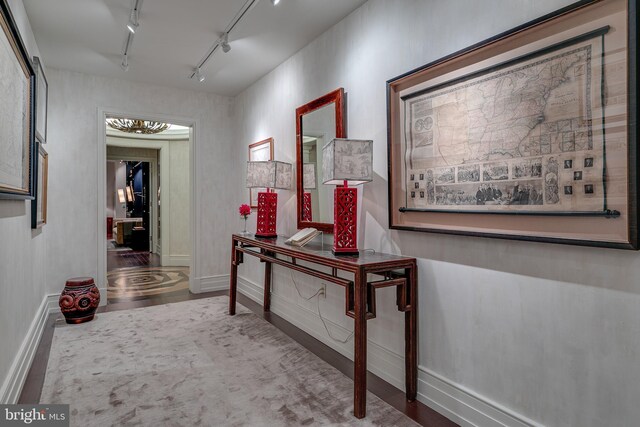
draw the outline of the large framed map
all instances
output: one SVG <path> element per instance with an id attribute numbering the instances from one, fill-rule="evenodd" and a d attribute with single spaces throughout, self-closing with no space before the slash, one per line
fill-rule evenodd
<path id="1" fill-rule="evenodd" d="M 27 53 L 12 16 L 6 0 L 0 0 L 0 198 L 19 199 L 33 199 L 35 190 L 33 177 L 34 169 L 33 164 L 35 153 L 34 122 L 34 94 L 35 74 Z"/>
<path id="2" fill-rule="evenodd" d="M 391 228 L 625 248 L 637 248 L 637 177 L 635 169 L 637 124 L 636 97 L 635 66 L 635 20 L 626 19 L 635 15 L 635 2 L 623 0 L 603 0 L 580 2 L 391 80 L 387 82 L 389 122 L 389 211 Z"/>

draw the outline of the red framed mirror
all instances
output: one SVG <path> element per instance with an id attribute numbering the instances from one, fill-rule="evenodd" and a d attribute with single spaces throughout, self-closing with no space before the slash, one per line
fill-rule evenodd
<path id="1" fill-rule="evenodd" d="M 326 186 L 322 184 L 322 147 L 335 138 L 346 138 L 344 104 L 344 88 L 339 88 L 296 109 L 296 171 L 297 193 L 297 225 L 298 229 L 312 227 L 327 233 L 333 233 L 333 186 Z"/>

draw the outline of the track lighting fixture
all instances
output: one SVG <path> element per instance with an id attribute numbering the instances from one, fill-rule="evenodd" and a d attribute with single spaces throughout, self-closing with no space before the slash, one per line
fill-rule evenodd
<path id="1" fill-rule="evenodd" d="M 222 49 L 224 53 L 228 53 L 231 49 L 231 47 L 228 42 L 228 33 L 224 33 L 222 37 L 220 42 Z"/>
<path id="2" fill-rule="evenodd" d="M 133 34 L 135 34 L 137 29 L 139 25 L 138 18 L 138 10 L 134 8 L 131 12 L 129 21 L 128 22 L 127 27 L 129 31 Z"/>
<path id="3" fill-rule="evenodd" d="M 127 72 L 129 68 L 128 58 L 135 34 L 139 26 L 139 15 L 143 0 L 132 0 L 132 7 L 130 12 L 129 19 L 127 25 L 127 31 L 124 47 L 122 51 L 122 60 L 121 67 L 123 71 Z"/>
<path id="4" fill-rule="evenodd" d="M 121 67 L 126 73 L 129 69 L 128 57 L 127 55 L 123 55 L 123 59 L 121 65 Z"/>
<path id="5" fill-rule="evenodd" d="M 244 4 L 217 40 L 216 39 L 205 55 L 198 63 L 189 77 L 192 79 L 197 76 L 198 70 L 206 64 L 211 58 L 215 52 L 221 50 L 225 53 L 230 52 L 232 48 L 228 41 L 229 34 L 246 14 L 257 5 L 260 0 L 244 0 Z M 279 0 L 270 0 L 274 6 L 279 3 Z M 139 2 L 143 0 L 135 0 Z"/>
<path id="6" fill-rule="evenodd" d="M 202 83 L 205 81 L 205 77 L 201 72 L 200 68 L 196 68 L 195 72 L 195 76 L 200 83 Z"/>
<path id="7" fill-rule="evenodd" d="M 280 0 L 271 0 L 271 3 L 275 6 L 279 4 Z"/>

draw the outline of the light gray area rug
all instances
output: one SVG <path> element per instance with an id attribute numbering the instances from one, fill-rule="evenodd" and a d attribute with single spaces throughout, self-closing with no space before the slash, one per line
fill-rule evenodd
<path id="1" fill-rule="evenodd" d="M 227 316 L 228 297 L 217 297 L 97 315 L 94 321 L 80 325 L 58 324 L 55 331 L 41 398 L 42 403 L 69 403 L 71 407 L 71 426 L 139 425 L 144 426 L 262 426 L 345 425 L 413 426 L 417 424 L 372 394 L 367 395 L 367 418 L 358 421 L 352 414 L 353 382 L 270 324 L 239 305 L 236 316 Z"/>

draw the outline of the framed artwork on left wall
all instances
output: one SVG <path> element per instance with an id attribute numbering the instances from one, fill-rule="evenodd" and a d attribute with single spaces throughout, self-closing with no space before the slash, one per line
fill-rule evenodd
<path id="1" fill-rule="evenodd" d="M 0 163 L 0 198 L 9 199 L 34 199 L 34 171 L 33 162 L 35 157 L 34 116 L 35 75 L 34 70 L 6 0 L 0 0 Z"/>
<path id="2" fill-rule="evenodd" d="M 273 160 L 273 153 L 274 149 L 273 146 L 274 142 L 272 137 L 249 145 L 249 161 L 266 161 Z M 258 193 L 265 190 L 264 189 L 256 188 L 250 188 L 250 204 L 251 208 L 258 208 Z"/>
<path id="3" fill-rule="evenodd" d="M 34 229 L 42 227 L 47 221 L 47 205 L 48 183 L 48 154 L 42 146 L 42 142 L 38 141 L 38 151 L 37 160 L 35 164 L 36 173 L 35 198 L 31 203 L 32 223 L 32 228 Z"/>

